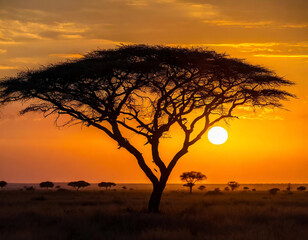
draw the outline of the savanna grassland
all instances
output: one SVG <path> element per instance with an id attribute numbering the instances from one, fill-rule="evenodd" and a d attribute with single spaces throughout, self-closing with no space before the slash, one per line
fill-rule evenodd
<path id="1" fill-rule="evenodd" d="M 127 190 L 109 191 L 36 191 L 32 192 L 3 190 L 0 194 L 0 240 L 35 240 L 39 239 L 52 240 L 74 239 L 78 240 L 87 239 L 94 240 L 98 239 L 131 240 L 145 239 L 150 240 L 162 239 L 177 240 L 181 239 L 224 240 L 308 240 L 308 192 L 296 192 L 292 194 L 281 192 L 270 196 L 268 192 L 245 192 L 241 191 L 227 192 L 220 195 L 211 195 L 197 190 L 192 194 L 182 191 L 166 191 L 162 198 L 160 214 L 150 214 L 146 212 L 147 202 L 150 192 L 138 190 L 131 191 Z"/>

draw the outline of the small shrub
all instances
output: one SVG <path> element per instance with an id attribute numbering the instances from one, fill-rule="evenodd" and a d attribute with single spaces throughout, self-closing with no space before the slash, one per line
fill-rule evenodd
<path id="1" fill-rule="evenodd" d="M 301 186 L 296 189 L 301 192 L 306 190 L 306 187 L 305 186 Z"/>
<path id="2" fill-rule="evenodd" d="M 7 186 L 7 182 L 5 181 L 0 181 L 0 187 L 1 189 L 6 186 Z"/>
<path id="3" fill-rule="evenodd" d="M 205 194 L 208 195 L 219 195 L 223 194 L 219 188 L 215 188 L 213 191 L 209 191 Z"/>
<path id="4" fill-rule="evenodd" d="M 269 193 L 272 195 L 276 195 L 279 190 L 280 192 L 280 189 L 278 188 L 273 188 L 269 190 Z"/>

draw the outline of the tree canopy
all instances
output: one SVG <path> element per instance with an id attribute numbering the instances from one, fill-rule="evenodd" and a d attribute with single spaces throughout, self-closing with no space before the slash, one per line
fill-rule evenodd
<path id="1" fill-rule="evenodd" d="M 200 172 L 191 171 L 189 172 L 185 172 L 180 175 L 180 179 L 183 181 L 184 181 L 188 182 L 182 186 L 189 187 L 190 189 L 190 193 L 192 193 L 192 189 L 196 182 L 203 181 L 201 180 L 205 180 L 208 178 L 205 175 Z"/>
<path id="2" fill-rule="evenodd" d="M 41 182 L 40 185 L 41 188 L 48 188 L 46 189 L 50 188 L 53 188 L 54 186 L 54 184 L 53 183 L 49 181 L 44 181 L 46 182 Z"/>
<path id="3" fill-rule="evenodd" d="M 107 189 L 106 190 L 109 188 L 110 190 L 112 186 L 113 187 L 117 185 L 116 184 L 112 182 L 102 182 L 98 184 L 99 187 L 103 187 Z"/>
<path id="4" fill-rule="evenodd" d="M 6 186 L 7 186 L 7 182 L 5 181 L 0 181 L 0 187 L 2 188 Z"/>
<path id="5" fill-rule="evenodd" d="M 63 125 L 80 123 L 86 126 L 91 126 L 103 131 L 134 156 L 143 171 L 153 184 L 154 188 L 149 205 L 156 211 L 158 207 L 161 194 L 172 171 L 178 160 L 188 152 L 189 147 L 196 143 L 209 128 L 220 121 L 236 117 L 233 110 L 241 105 L 265 107 L 282 107 L 280 100 L 285 100 L 294 96 L 279 87 L 292 85 L 292 82 L 282 78 L 264 67 L 250 64 L 238 59 L 204 49 L 196 48 L 191 49 L 178 47 L 135 45 L 131 45 L 110 49 L 93 51 L 80 59 L 47 66 L 40 69 L 21 72 L 17 76 L 3 79 L 0 83 L 0 104 L 6 104 L 10 102 L 31 100 L 25 109 L 21 110 L 22 114 L 33 111 L 42 111 L 45 117 L 56 113 L 56 124 Z M 159 152 L 159 146 L 160 140 L 175 124 L 182 130 L 184 138 L 177 153 L 170 159 L 163 159 Z M 157 175 L 146 162 L 141 151 L 137 149 L 125 135 L 127 130 L 144 138 L 144 144 L 151 144 L 152 160 L 159 170 Z M 58 121 L 62 115 L 70 116 L 69 120 L 64 122 Z M 198 123 L 202 125 L 201 129 L 196 127 Z"/>
<path id="6" fill-rule="evenodd" d="M 68 185 L 69 186 L 76 188 L 76 190 L 79 190 L 81 188 L 87 187 L 91 185 L 89 183 L 82 180 L 79 181 L 69 182 Z"/>
<path id="7" fill-rule="evenodd" d="M 231 189 L 233 191 L 241 185 L 237 182 L 235 181 L 231 181 L 227 183 L 229 184 L 228 185 Z"/>

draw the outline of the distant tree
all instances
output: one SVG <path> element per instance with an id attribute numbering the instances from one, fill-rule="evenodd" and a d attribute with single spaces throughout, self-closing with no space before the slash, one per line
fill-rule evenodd
<path id="1" fill-rule="evenodd" d="M 46 182 L 41 182 L 39 186 L 42 188 L 46 188 L 48 191 L 49 188 L 53 188 L 54 186 L 54 184 L 53 183 L 49 181 L 44 181 Z"/>
<path id="2" fill-rule="evenodd" d="M 116 186 L 116 184 L 112 182 L 102 182 L 97 185 L 100 187 L 105 187 L 107 191 L 108 188 L 111 189 L 111 187 Z"/>
<path id="3" fill-rule="evenodd" d="M 224 189 L 225 191 L 229 191 L 231 189 L 229 187 L 225 187 Z"/>
<path id="4" fill-rule="evenodd" d="M 289 194 L 291 191 L 291 184 L 289 182 L 288 185 L 286 189 L 286 190 Z"/>
<path id="5" fill-rule="evenodd" d="M 0 187 L 1 189 L 5 187 L 6 185 L 7 187 L 7 182 L 5 181 L 0 181 Z"/>
<path id="6" fill-rule="evenodd" d="M 276 195 L 279 190 L 280 192 L 280 189 L 278 188 L 273 188 L 269 190 L 269 193 L 272 195 Z"/>
<path id="7" fill-rule="evenodd" d="M 122 186 L 122 189 L 125 190 L 128 188 L 126 186 Z"/>
<path id="8" fill-rule="evenodd" d="M 293 83 L 278 76 L 272 71 L 258 65 L 252 65 L 239 59 L 232 58 L 226 55 L 199 48 L 192 49 L 162 46 L 132 45 L 119 47 L 115 49 L 93 51 L 80 59 L 51 65 L 35 70 L 20 72 L 17 76 L 0 80 L 0 105 L 20 101 L 30 103 L 21 113 L 37 111 L 43 112 L 44 116 L 57 115 L 56 119 L 66 115 L 67 122 L 55 122 L 62 126 L 79 123 L 89 127 L 93 127 L 103 132 L 136 158 L 138 164 L 153 185 L 153 189 L 148 206 L 149 212 L 158 212 L 162 194 L 172 171 L 180 158 L 184 156 L 195 143 L 199 141 L 209 128 L 221 121 L 235 118 L 235 111 L 239 106 L 266 107 L 282 107 L 280 101 L 294 96 L 279 88 Z M 182 144 L 177 140 L 180 147 L 171 159 L 162 159 L 159 148 L 161 139 L 177 125 L 184 136 Z M 150 146 L 155 170 L 150 167 L 145 160 L 143 152 L 126 136 L 131 132 L 142 138 L 144 142 Z M 158 171 L 158 177 L 154 171 Z"/>
<path id="9" fill-rule="evenodd" d="M 240 186 L 238 182 L 234 181 L 230 181 L 229 183 L 228 181 L 228 185 L 232 191 L 233 191 Z"/>
<path id="10" fill-rule="evenodd" d="M 62 187 L 59 185 L 58 185 L 54 188 L 59 189 Z"/>
<path id="11" fill-rule="evenodd" d="M 245 187 L 247 186 L 243 187 L 244 190 L 249 190 L 249 187 Z"/>
<path id="12" fill-rule="evenodd" d="M 299 191 L 305 191 L 306 189 L 306 187 L 304 186 L 300 186 L 296 189 Z"/>
<path id="13" fill-rule="evenodd" d="M 24 186 L 24 189 L 27 191 L 35 191 L 35 188 L 32 186 L 26 187 L 28 186 Z"/>
<path id="14" fill-rule="evenodd" d="M 253 187 L 252 191 L 256 191 L 255 187 L 254 189 Z"/>
<path id="15" fill-rule="evenodd" d="M 87 187 L 91 185 L 87 182 L 80 180 L 82 181 L 76 181 L 68 183 L 68 186 L 74 187 L 77 191 L 81 188 Z"/>
<path id="16" fill-rule="evenodd" d="M 107 187 L 107 182 L 102 182 L 97 185 L 100 187 L 106 188 L 107 191 L 108 185 Z"/>
<path id="17" fill-rule="evenodd" d="M 198 187 L 198 190 L 203 191 L 206 187 L 207 186 L 201 185 Z"/>
<path id="18" fill-rule="evenodd" d="M 182 186 L 189 187 L 190 191 L 190 193 L 192 193 L 192 189 L 196 182 L 198 182 L 207 179 L 205 175 L 200 172 L 191 171 L 189 172 L 185 172 L 180 175 L 180 179 L 183 181 L 184 181 L 188 182 Z"/>
<path id="19" fill-rule="evenodd" d="M 107 182 L 107 184 L 109 188 L 110 190 L 111 188 L 116 186 L 116 183 L 112 182 Z"/>

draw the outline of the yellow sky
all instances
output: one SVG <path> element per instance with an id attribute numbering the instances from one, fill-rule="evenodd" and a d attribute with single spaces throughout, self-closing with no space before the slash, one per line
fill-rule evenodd
<path id="1" fill-rule="evenodd" d="M 190 46 L 200 46 L 229 54 L 233 57 L 244 58 L 250 63 L 264 65 L 297 84 L 288 90 L 299 97 L 284 104 L 290 111 L 279 110 L 259 110 L 255 113 L 248 109 L 239 109 L 240 119 L 231 121 L 228 126 L 224 123 L 219 124 L 227 129 L 230 137 L 225 144 L 217 146 L 210 143 L 206 136 L 190 149 L 189 153 L 179 161 L 170 178 L 170 182 L 179 182 L 179 175 L 184 171 L 194 170 L 203 172 L 211 183 L 223 183 L 233 180 L 241 182 L 308 182 L 308 49 L 308 2 L 304 0 L 239 0 L 235 1 L 225 0 L 148 0 L 92 0 L 88 1 L 76 0 L 57 0 L 51 1 L 29 0 L 0 0 L 0 77 L 14 75 L 18 71 L 64 60 L 68 58 L 77 58 L 93 49 L 114 47 L 121 43 L 139 43 Z M 63 181 L 83 179 L 92 182 L 105 181 L 126 182 L 148 182 L 133 157 L 121 149 L 117 150 L 117 144 L 95 129 L 81 128 L 76 126 L 59 130 L 53 124 L 54 118 L 45 119 L 39 114 L 18 115 L 18 111 L 23 107 L 19 104 L 12 104 L 0 110 L 0 179 L 12 182 L 34 182 L 46 180 Z M 172 131 L 172 138 L 163 140 L 161 149 L 163 157 L 168 160 L 179 146 L 177 131 Z M 141 144 L 135 135 L 129 134 L 131 141 Z M 150 155 L 146 152 L 148 147 L 143 147 L 147 158 L 150 163 Z"/>

